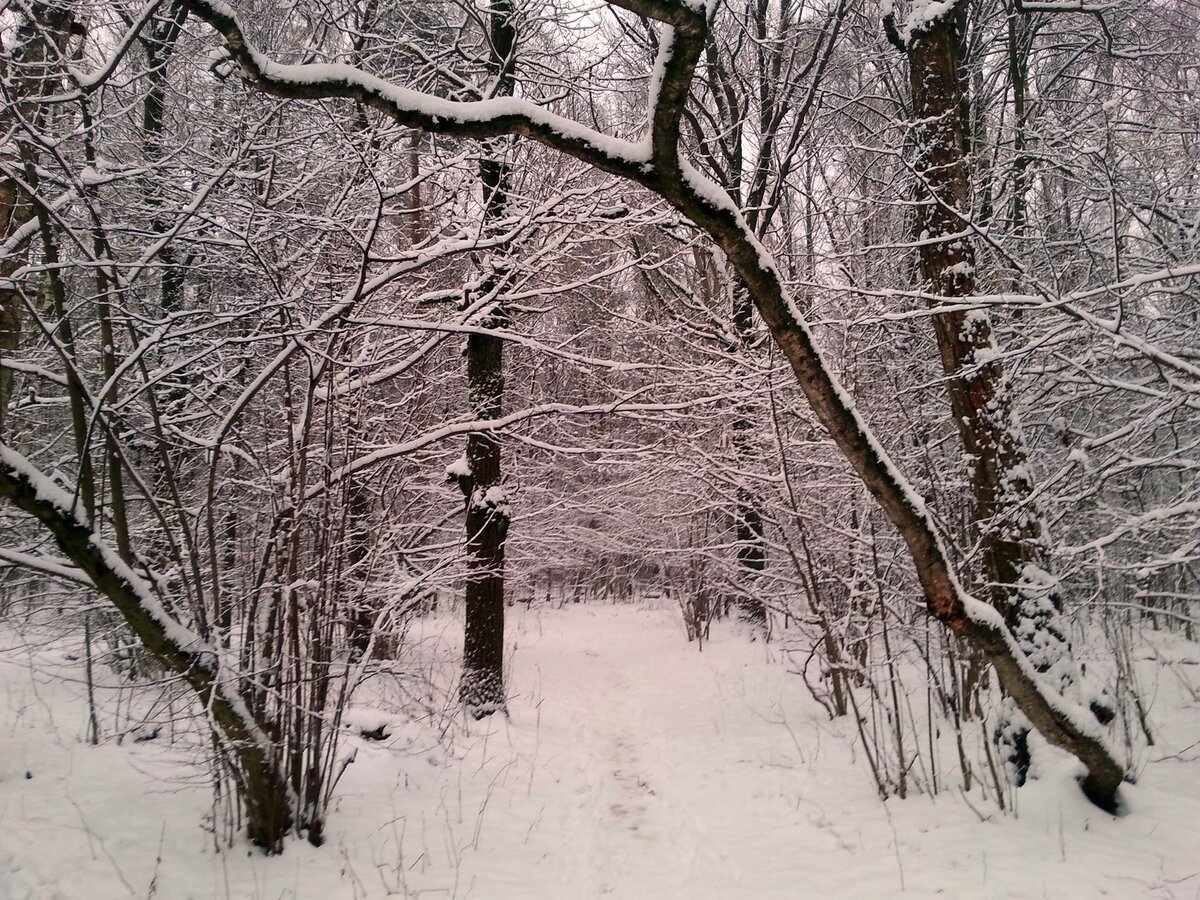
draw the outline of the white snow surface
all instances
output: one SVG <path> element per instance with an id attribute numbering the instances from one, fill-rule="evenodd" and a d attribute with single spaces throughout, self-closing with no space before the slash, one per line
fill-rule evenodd
<path id="1" fill-rule="evenodd" d="M 0 637 L 0 898 L 355 898 L 394 897 L 736 900 L 740 898 L 1180 898 L 1200 895 L 1200 727 L 1195 690 L 1200 678 L 1195 647 L 1179 642 L 1141 663 L 1158 730 L 1139 784 L 1124 789 L 1129 814 L 1117 820 L 1086 804 L 1073 781 L 1074 763 L 1041 747 L 1043 776 L 1018 792 L 1018 816 L 1004 816 L 976 800 L 984 821 L 954 792 L 881 802 L 855 749 L 851 722 L 830 722 L 789 669 L 779 644 L 754 643 L 721 622 L 702 652 L 684 641 L 676 613 L 658 608 L 577 606 L 510 610 L 510 716 L 465 724 L 437 700 L 453 684 L 459 622 L 451 615 L 420 621 L 403 678 L 370 680 L 353 698 L 352 725 L 389 723 L 384 742 L 345 738 L 356 757 L 339 785 L 324 848 L 293 839 L 281 857 L 267 858 L 242 843 L 218 854 L 203 826 L 212 795 L 208 780 L 183 743 L 155 740 L 86 746 L 82 661 L 60 644 L 32 649 L 9 630 Z M 434 685 L 430 713 L 414 717 L 412 699 L 421 683 Z M 111 736 L 110 696 L 101 723 Z"/>
<path id="2" fill-rule="evenodd" d="M 908 16 L 900 31 L 902 39 L 906 42 L 910 41 L 913 36 L 927 29 L 941 18 L 949 14 L 957 4 L 959 0 L 917 0 L 912 5 Z"/>

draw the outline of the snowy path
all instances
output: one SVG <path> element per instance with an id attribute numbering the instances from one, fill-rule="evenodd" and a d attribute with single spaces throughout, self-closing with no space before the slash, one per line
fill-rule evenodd
<path id="1" fill-rule="evenodd" d="M 1021 816 L 981 822 L 953 793 L 881 804 L 840 723 L 832 724 L 769 647 L 725 630 L 701 653 L 684 641 L 669 611 L 575 607 L 562 610 L 512 611 L 512 716 L 452 727 L 441 741 L 429 724 L 405 724 L 386 743 L 358 742 L 358 757 L 339 786 L 326 846 L 317 850 L 295 840 L 282 858 L 270 860 L 240 851 L 216 855 L 200 824 L 210 805 L 203 777 L 162 742 L 89 748 L 79 742 L 84 717 L 76 686 L 47 682 L 34 687 L 16 665 L 0 668 L 0 898 L 311 898 L 476 898 L 480 900 L 777 900 L 903 897 L 1194 898 L 1200 896 L 1200 813 L 1196 753 L 1185 748 L 1200 737 L 1195 704 L 1179 700 L 1179 737 L 1129 795 L 1135 814 L 1117 822 L 1085 805 L 1068 779 L 1047 779 L 1021 792 Z M 456 622 L 433 621 L 421 650 L 448 679 Z"/>
<path id="2" fill-rule="evenodd" d="M 586 641 L 587 629 L 570 629 L 539 651 L 542 682 L 562 686 L 543 702 L 543 728 L 552 714 L 556 726 L 589 710 L 584 739 L 601 793 L 601 809 L 590 824 L 609 856 L 596 870 L 608 874 L 600 892 L 625 897 L 766 896 L 765 891 L 780 889 L 780 867 L 791 869 L 813 848 L 814 834 L 805 834 L 805 845 L 793 842 L 798 827 L 811 831 L 794 806 L 813 774 L 802 767 L 787 731 L 777 726 L 782 715 L 779 685 L 764 682 L 743 665 L 746 656 L 763 656 L 767 648 L 717 644 L 701 653 L 681 642 L 674 623 L 654 614 L 603 610 L 570 612 L 596 620 L 593 634 L 602 635 L 607 646 L 572 646 L 572 637 Z M 565 760 L 581 751 L 564 743 L 559 751 Z"/>
<path id="3" fill-rule="evenodd" d="M 983 823 L 953 795 L 880 803 L 863 763 L 853 761 L 844 721 L 833 726 L 777 657 L 778 650 L 725 631 L 701 653 L 682 639 L 679 623 L 669 611 L 579 607 L 516 615 L 512 720 L 487 723 L 459 764 L 469 771 L 495 774 L 477 842 L 458 870 L 460 895 L 495 900 L 518 898 L 681 900 L 924 897 L 1200 897 L 1200 843 L 1192 824 L 1200 820 L 1200 796 L 1171 815 L 1186 824 L 1164 842 L 1161 820 L 1113 822 L 1085 805 L 1071 782 L 1038 785 L 1024 792 L 1022 818 Z M 410 887 L 436 889 L 444 878 L 410 882 Z"/>
<path id="4" fill-rule="evenodd" d="M 700 654 L 680 641 L 674 623 L 659 615 L 627 610 L 572 610 L 565 613 L 591 627 L 570 628 L 538 644 L 533 665 L 539 684 L 555 686 L 540 699 L 544 751 L 537 777 L 576 786 L 574 791 L 591 795 L 569 826 L 577 837 L 564 840 L 564 845 L 591 848 L 576 864 L 581 876 L 571 881 L 581 896 L 663 897 L 724 896 L 749 889 L 756 876 L 771 878 L 769 871 L 741 852 L 757 842 L 759 854 L 772 857 L 796 812 L 784 796 L 777 795 L 753 817 L 740 815 L 759 791 L 755 784 L 770 764 L 794 771 L 794 753 L 781 754 L 772 744 L 754 740 L 774 699 L 764 692 L 744 711 L 746 721 L 730 721 L 731 711 L 721 692 L 745 695 L 745 672 L 712 664 L 719 647 Z"/>

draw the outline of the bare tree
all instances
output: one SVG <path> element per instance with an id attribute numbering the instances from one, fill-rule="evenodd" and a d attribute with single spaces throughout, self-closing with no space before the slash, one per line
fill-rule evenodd
<path id="1" fill-rule="evenodd" d="M 974 509 L 988 600 L 1000 612 L 1026 657 L 1061 693 L 1077 681 L 1061 616 L 1062 604 L 1023 440 L 988 310 L 962 305 L 948 311 L 935 311 L 932 316 L 942 363 L 947 376 L 952 414 L 971 470 Z M 972 132 L 966 60 L 967 3 L 958 3 L 933 15 L 921 6 L 906 24 L 898 24 L 890 13 L 883 20 L 890 41 L 908 56 L 918 198 L 913 234 L 919 244 L 921 274 L 932 304 L 961 303 L 977 293 L 977 264 L 970 224 Z M 1020 783 L 1029 767 L 1026 728 L 1015 726 L 1012 752 Z"/>
<path id="2" fill-rule="evenodd" d="M 457 478 L 465 499 L 468 564 L 465 593 L 465 624 L 463 670 L 459 697 L 476 719 L 505 708 L 504 669 L 505 544 L 510 514 L 502 480 L 500 436 L 490 432 L 475 432 L 468 436 L 465 457 L 466 468 Z M 478 420 L 496 420 L 502 415 L 504 395 L 504 341 L 494 333 L 476 332 L 467 335 L 466 356 L 471 408 Z M 511 3 L 500 0 L 487 13 L 487 69 L 492 81 L 485 97 L 512 97 L 516 81 L 517 45 L 516 13 Z M 480 162 L 479 176 L 484 196 L 483 223 L 503 218 L 508 205 L 510 189 L 507 161 L 501 155 L 490 155 Z M 487 261 L 492 271 L 485 276 L 478 290 L 485 296 L 499 289 L 505 276 L 504 248 L 499 248 Z M 505 325 L 507 314 L 498 301 L 487 306 L 477 324 L 492 331 Z"/>
<path id="3" fill-rule="evenodd" d="M 929 611 L 987 655 L 1020 708 L 1047 739 L 1077 756 L 1089 771 L 1082 788 L 1096 804 L 1112 809 L 1124 771 L 1087 717 L 1042 680 L 1001 618 L 963 589 L 923 503 L 885 453 L 825 363 L 810 330 L 781 283 L 775 262 L 749 231 L 726 193 L 699 173 L 681 156 L 680 123 L 696 66 L 708 36 L 706 7 L 680 2 L 633 0 L 614 4 L 663 23 L 648 112 L 649 132 L 642 142 L 616 141 L 524 101 L 445 103 L 375 79 L 352 67 L 317 68 L 264 65 L 265 57 L 249 43 L 237 19 L 225 8 L 199 0 L 191 0 L 189 8 L 221 33 L 229 50 L 256 89 L 288 98 L 348 97 L 373 107 L 401 123 L 431 131 L 481 138 L 513 133 L 528 137 L 639 184 L 663 197 L 715 240 L 749 289 L 760 315 L 795 372 L 819 419 L 905 539 L 924 590 Z"/>

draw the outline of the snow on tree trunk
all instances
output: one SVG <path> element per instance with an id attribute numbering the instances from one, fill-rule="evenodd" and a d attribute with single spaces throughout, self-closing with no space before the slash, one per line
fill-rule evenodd
<path id="1" fill-rule="evenodd" d="M 466 458 L 469 474 L 459 482 L 466 497 L 467 564 L 463 664 L 459 696 L 466 709 L 478 719 L 504 708 L 505 540 L 509 522 L 508 506 L 502 483 L 502 457 L 499 435 L 492 431 L 471 433 L 467 439 Z M 504 390 L 504 340 L 492 333 L 469 333 L 466 344 L 468 386 L 474 419 L 488 422 L 502 417 Z M 516 33 L 511 2 L 494 3 L 488 18 L 489 46 L 488 71 L 495 80 L 494 95 L 511 97 L 515 84 L 515 58 Z M 499 149 L 481 161 L 479 174 L 484 196 L 484 222 L 500 220 L 507 206 L 509 185 L 508 166 Z M 495 273 L 486 277 L 480 291 L 488 294 L 501 286 L 504 276 L 504 250 L 499 250 L 491 261 Z M 475 323 L 482 328 L 494 330 L 507 323 L 507 313 L 497 301 Z"/>
<path id="2" fill-rule="evenodd" d="M 736 600 L 741 617 L 765 637 L 768 632 L 767 608 L 757 594 L 762 588 L 757 578 L 766 568 L 766 555 L 763 518 L 760 509 L 761 500 L 749 479 L 743 478 L 737 489 L 737 502 L 735 512 L 735 534 L 737 542 L 737 560 L 744 573 L 744 586 Z M 753 303 L 747 289 L 740 279 L 735 278 L 732 289 L 734 330 L 742 352 L 749 353 L 753 340 Z M 754 458 L 751 434 L 755 426 L 750 405 L 740 402 L 735 408 L 735 417 L 732 428 L 734 445 L 739 465 L 748 469 Z"/>
<path id="3" fill-rule="evenodd" d="M 1001 614 L 1025 656 L 1058 692 L 1073 691 L 1077 678 L 1061 614 L 1062 605 L 1019 423 L 988 311 L 964 309 L 935 313 L 933 322 L 955 422 L 970 469 L 975 524 L 978 529 L 986 598 Z M 952 301 L 976 294 L 976 258 L 968 227 L 971 189 L 968 137 L 969 105 L 964 68 L 966 5 L 961 3 L 933 18 L 911 19 L 903 35 L 890 23 L 890 34 L 908 58 L 916 152 L 913 166 L 917 176 L 918 200 L 915 222 L 922 278 L 929 294 Z M 1029 766 L 1026 723 L 1014 723 L 1006 731 L 1019 784 Z"/>

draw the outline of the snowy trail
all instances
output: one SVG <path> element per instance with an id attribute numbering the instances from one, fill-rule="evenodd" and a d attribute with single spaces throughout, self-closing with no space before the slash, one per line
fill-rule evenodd
<path id="1" fill-rule="evenodd" d="M 734 732 L 724 705 L 713 705 L 713 695 L 739 687 L 739 672 L 713 665 L 714 646 L 704 656 L 681 642 L 674 623 L 658 615 L 626 610 L 569 610 L 568 615 L 592 620 L 593 628 L 568 629 L 555 640 L 538 643 L 536 664 L 544 684 L 556 685 L 553 694 L 542 699 L 542 729 L 553 734 L 556 756 L 546 760 L 546 768 L 553 773 L 556 759 L 569 760 L 583 754 L 589 761 L 579 775 L 597 788 L 592 811 L 580 827 L 592 833 L 584 843 L 597 848 L 589 867 L 597 877 L 596 893 L 583 892 L 582 896 L 650 897 L 729 896 L 731 891 L 746 890 L 748 874 L 731 853 L 732 842 L 745 843 L 744 830 L 756 825 L 729 814 L 748 804 L 751 798 L 738 795 L 747 783 L 738 775 L 763 768 L 764 761 L 755 749 L 745 724 Z M 779 796 L 763 816 L 778 820 L 759 830 L 765 852 L 795 812 Z M 571 742 L 571 720 L 580 720 L 581 742 Z M 605 645 L 600 647 L 591 635 L 602 635 Z"/>
<path id="2" fill-rule="evenodd" d="M 0 900 L 102 900 L 125 897 L 322 900 L 394 897 L 499 900 L 794 900 L 813 898 L 1140 898 L 1200 898 L 1200 852 L 1196 701 L 1179 691 L 1162 712 L 1164 742 L 1129 798 L 1134 814 L 1118 822 L 1086 805 L 1069 777 L 1047 778 L 1022 790 L 1020 816 L 979 819 L 953 792 L 880 803 L 844 721 L 831 724 L 772 646 L 753 642 L 725 627 L 701 653 L 685 642 L 673 611 L 625 607 L 572 607 L 560 610 L 511 610 L 511 715 L 474 723 L 403 720 L 383 744 L 350 738 L 359 755 L 339 785 L 326 846 L 317 850 L 294 840 L 280 859 L 238 851 L 216 854 L 201 824 L 212 806 L 204 773 L 164 741 L 87 748 L 81 741 L 86 711 L 78 684 L 42 676 L 35 686 L 19 665 L 0 666 Z M 425 641 L 414 646 L 446 688 L 452 682 L 458 622 L 449 617 L 425 622 Z M 386 690 L 373 701 L 388 706 Z"/>
<path id="3" fill-rule="evenodd" d="M 713 891 L 711 864 L 724 861 L 705 824 L 729 807 L 720 782 L 743 764 L 744 746 L 732 744 L 723 733 L 720 712 L 712 706 L 713 671 L 707 658 L 682 644 L 672 621 L 629 610 L 571 610 L 567 614 L 591 623 L 592 628 L 575 628 L 537 645 L 533 663 L 542 683 L 556 686 L 540 701 L 543 735 L 552 749 L 539 774 L 558 781 L 577 780 L 582 793 L 593 785 L 590 808 L 572 824 L 580 830 L 577 845 L 592 848 L 590 855 L 579 862 L 581 896 L 690 896 L 689 880 L 706 880 Z M 739 877 L 731 868 L 720 881 Z"/>
<path id="4" fill-rule="evenodd" d="M 599 786 L 590 843 L 602 849 L 592 869 L 599 875 L 598 891 L 581 897 L 795 897 L 795 874 L 837 840 L 815 828 L 801 798 L 811 791 L 814 775 L 804 764 L 784 722 L 786 700 L 778 666 L 749 666 L 747 661 L 774 655 L 775 649 L 742 641 L 715 643 L 700 653 L 682 641 L 675 621 L 659 613 L 625 609 L 564 610 L 564 620 L 582 619 L 532 650 L 542 683 L 556 686 L 541 702 L 543 730 L 558 737 L 571 731 L 567 723 L 582 716 L 583 750 L 560 738 L 556 747 L 564 760 L 585 752 L 591 759 L 583 778 Z M 545 765 L 553 772 L 553 757 Z"/>
<path id="5" fill-rule="evenodd" d="M 455 829 L 480 835 L 461 856 L 445 852 L 423 872 L 409 871 L 406 884 L 414 897 L 446 886 L 446 870 L 453 867 L 460 895 L 484 898 L 568 898 L 574 900 L 677 898 L 757 898 L 785 900 L 808 895 L 797 881 L 818 877 L 837 896 L 887 896 L 901 887 L 893 853 L 872 860 L 871 869 L 829 867 L 828 854 L 850 849 L 824 813 L 827 805 L 867 806 L 876 820 L 880 809 L 865 771 L 844 758 L 845 745 L 778 658 L 779 650 L 725 629 L 701 652 L 685 641 L 675 611 L 584 606 L 553 610 L 513 611 L 510 716 L 470 725 L 471 736 L 455 740 L 456 769 L 424 771 L 406 781 L 420 796 L 433 797 L 451 785 L 458 797 L 455 771 L 471 773 L 475 792 L 453 815 Z M 429 848 L 415 839 L 402 855 L 409 860 Z M 833 758 L 820 786 L 825 747 L 842 752 Z M 346 785 L 341 813 L 351 813 L 353 787 Z M 356 764 L 354 786 L 369 770 Z"/>

